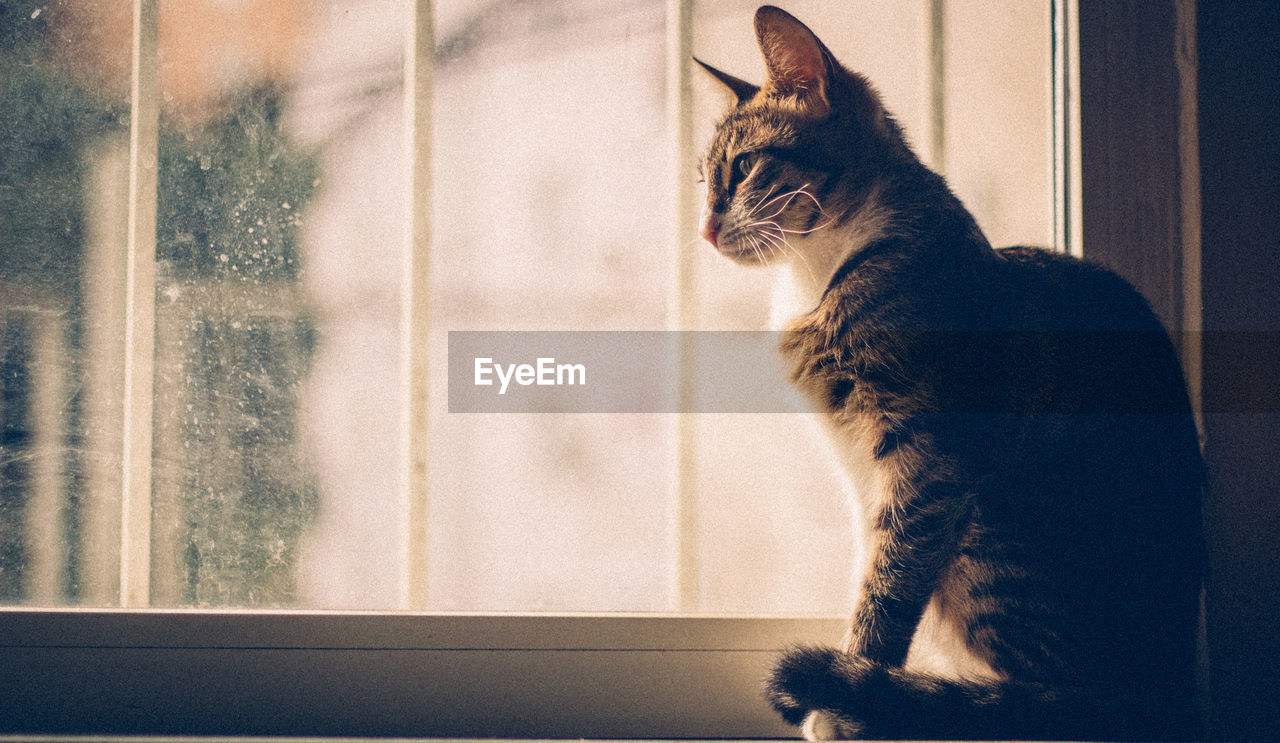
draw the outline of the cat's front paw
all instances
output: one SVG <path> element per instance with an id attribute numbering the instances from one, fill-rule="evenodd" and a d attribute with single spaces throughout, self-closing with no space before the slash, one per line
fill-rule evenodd
<path id="1" fill-rule="evenodd" d="M 845 740 L 859 737 L 864 726 L 848 712 L 855 704 L 856 690 L 862 678 L 872 671 L 874 665 L 866 659 L 846 654 L 827 647 L 798 647 L 788 651 L 781 656 L 767 682 L 766 695 L 771 704 L 788 723 L 801 726 L 805 738 L 811 740 Z"/>

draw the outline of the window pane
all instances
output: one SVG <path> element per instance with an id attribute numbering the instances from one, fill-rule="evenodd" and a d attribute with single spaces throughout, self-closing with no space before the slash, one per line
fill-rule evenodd
<path id="1" fill-rule="evenodd" d="M 1052 89 L 1051 2 L 1043 1 L 1004 0 L 981 4 L 982 13 L 975 12 L 978 2 L 944 2 L 945 54 L 943 90 L 943 151 L 939 164 L 960 199 L 971 209 L 994 246 L 1027 245 L 1053 246 Z"/>
<path id="2" fill-rule="evenodd" d="M 319 164 L 309 151 L 291 140 L 283 124 L 284 86 L 297 63 L 296 52 L 308 27 L 309 2 L 221 2 L 186 1 L 161 4 L 160 68 L 166 106 L 159 146 L 156 291 L 154 468 L 152 478 L 152 605 L 289 605 L 297 602 L 295 574 L 299 540 L 314 518 L 315 480 L 306 464 L 298 422 L 298 398 L 309 361 L 312 323 L 302 296 L 301 218 L 318 185 Z"/>
<path id="3" fill-rule="evenodd" d="M 667 245 L 671 218 L 664 113 L 663 4 L 622 0 L 614 2 L 487 3 L 439 1 L 436 72 L 432 314 L 434 358 L 445 359 L 449 330 L 652 330 L 664 328 L 673 260 Z M 670 422 L 653 415 L 457 415 L 446 412 L 444 363 L 433 381 L 437 402 L 432 411 L 429 588 L 431 606 L 450 609 L 667 610 L 675 578 Z"/>
<path id="4" fill-rule="evenodd" d="M 322 184 L 306 209 L 303 234 L 304 288 L 316 331 L 299 411 L 318 488 L 313 521 L 302 537 L 298 556 L 299 602 L 305 606 L 341 608 L 403 608 L 409 530 L 404 497 L 402 403 L 407 384 L 403 364 L 402 290 L 409 198 L 406 176 L 406 131 L 403 82 L 405 31 L 410 3 L 399 0 L 328 0 L 317 7 L 290 114 L 300 136 L 318 148 Z"/>
<path id="5" fill-rule="evenodd" d="M 689 117 L 701 147 L 724 104 L 714 86 L 695 76 L 692 108 L 674 112 L 667 97 L 667 4 L 659 0 L 435 0 L 433 91 L 418 119 L 430 122 L 428 377 L 408 379 L 408 297 L 411 115 L 405 108 L 405 41 L 413 4 L 400 0 L 170 0 L 160 3 L 161 117 L 158 170 L 150 523 L 122 525 L 149 534 L 148 578 L 151 605 L 534 611 L 844 612 L 848 609 L 854 540 L 844 488 L 805 415 L 692 415 L 681 441 L 675 414 L 465 414 L 448 412 L 449 331 L 767 329 L 771 273 L 732 266 L 691 235 L 675 236 L 673 116 Z M 127 239 L 130 3 L 11 3 L 1 16 L 0 313 L 0 603 L 118 605 L 121 561 L 122 417 Z M 925 159 L 944 171 L 996 242 L 1048 242 L 1052 233 L 1048 3 L 805 0 L 790 5 L 848 65 L 872 77 Z M 761 77 L 751 21 L 757 2 L 694 3 L 692 43 L 698 57 L 749 80 Z M 409 389 L 429 389 L 426 430 L 429 492 L 409 493 Z M 681 253 L 696 258 L 697 315 L 676 318 L 671 300 Z M 410 604 L 410 563 L 426 556 L 426 604 Z M 677 477 L 679 446 L 691 447 L 694 477 Z M 409 523 L 415 497 L 427 506 L 425 522 Z M 680 603 L 681 574 L 693 583 L 693 603 Z"/>
<path id="6" fill-rule="evenodd" d="M 127 183 L 121 168 L 127 164 L 127 99 L 128 37 L 113 36 L 109 27 L 125 3 L 102 2 L 81 16 L 63 4 L 9 2 L 0 16 L 0 245 L 0 603 L 114 603 L 119 595 L 120 431 L 109 423 L 120 416 L 123 313 L 113 312 L 121 302 Z"/>

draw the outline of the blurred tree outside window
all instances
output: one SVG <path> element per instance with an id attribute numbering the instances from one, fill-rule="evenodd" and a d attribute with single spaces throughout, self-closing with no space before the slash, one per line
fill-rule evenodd
<path id="1" fill-rule="evenodd" d="M 294 561 L 299 534 L 313 518 L 315 487 L 301 448 L 295 413 L 298 386 L 306 371 L 313 332 L 298 293 L 300 216 L 318 182 L 314 154 L 289 142 L 282 129 L 279 92 L 261 84 L 235 89 L 198 115 L 165 109 L 159 142 L 157 269 L 155 510 L 165 519 L 154 544 L 153 602 L 163 605 L 278 605 L 295 603 Z M 0 603 L 112 603 L 112 571 L 85 545 L 120 516 L 110 514 L 111 484 L 91 474 L 113 453 L 91 444 L 92 429 L 113 426 L 109 400 L 87 400 L 96 385 L 86 382 L 100 317 L 94 315 L 93 235 L 120 215 L 108 192 L 126 151 L 129 111 L 117 79 L 104 79 L 83 64 L 128 40 L 99 35 L 97 47 L 76 34 L 89 24 L 129 19 L 126 3 L 104 11 L 101 6 L 21 0 L 0 4 L 0 327 Z M 57 550 L 33 544 L 31 503 L 37 472 L 55 473 L 57 508 L 37 515 Z M 39 387 L 55 384 L 65 395 L 51 411 L 32 407 Z M 56 438 L 55 445 L 36 450 L 37 431 Z M 33 363 L 41 357 L 57 359 L 54 368 Z"/>

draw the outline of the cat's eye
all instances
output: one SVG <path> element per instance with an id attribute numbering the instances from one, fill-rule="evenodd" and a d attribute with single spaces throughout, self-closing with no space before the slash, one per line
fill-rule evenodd
<path id="1" fill-rule="evenodd" d="M 732 176 L 735 181 L 740 181 L 749 175 L 754 168 L 760 157 L 759 152 L 745 152 L 736 156 L 733 162 L 732 169 Z"/>

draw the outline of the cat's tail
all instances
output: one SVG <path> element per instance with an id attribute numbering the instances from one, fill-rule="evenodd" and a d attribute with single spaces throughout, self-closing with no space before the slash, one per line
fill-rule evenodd
<path id="1" fill-rule="evenodd" d="M 800 725 L 806 738 L 813 740 L 872 739 L 930 740 L 947 739 L 1030 739 L 1087 740 L 1157 738 L 1194 738 L 1195 730 L 1154 730 L 1142 718 L 1150 714 L 1169 715 L 1169 710 L 1143 710 L 1135 716 L 1133 707 L 1121 704 L 1117 696 L 1090 691 L 1010 681 L 977 681 L 943 678 L 900 668 L 892 668 L 829 648 L 799 647 L 784 653 L 767 682 L 766 695 L 776 710 L 791 724 Z"/>

